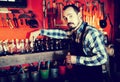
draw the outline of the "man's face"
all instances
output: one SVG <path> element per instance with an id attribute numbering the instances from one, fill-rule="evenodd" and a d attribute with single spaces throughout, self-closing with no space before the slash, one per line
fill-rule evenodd
<path id="1" fill-rule="evenodd" d="M 63 11 L 63 17 L 67 23 L 67 24 L 70 29 L 73 29 L 77 27 L 78 26 L 81 19 L 80 20 L 80 15 L 74 11 L 75 10 L 71 7 L 67 8 L 67 9 Z"/>

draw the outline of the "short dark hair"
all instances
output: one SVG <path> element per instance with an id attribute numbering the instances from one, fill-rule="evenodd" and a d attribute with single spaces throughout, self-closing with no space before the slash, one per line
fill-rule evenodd
<path id="1" fill-rule="evenodd" d="M 70 7 L 72 7 L 77 14 L 79 11 L 80 11 L 78 7 L 73 4 L 68 5 L 64 6 L 63 10 L 65 10 Z"/>

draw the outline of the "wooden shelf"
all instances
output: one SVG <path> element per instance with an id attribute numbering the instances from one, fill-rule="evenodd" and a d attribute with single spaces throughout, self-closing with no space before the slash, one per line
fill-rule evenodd
<path id="1" fill-rule="evenodd" d="M 18 65 L 22 64 L 35 62 L 39 61 L 43 61 L 44 60 L 45 61 L 54 59 L 53 58 L 53 56 L 54 54 L 59 55 L 63 55 L 63 51 L 61 50 L 57 50 L 59 51 L 52 51 L 44 52 L 36 53 L 22 54 L 16 54 L 12 55 L 2 56 L 0 58 L 0 67 L 10 66 L 14 65 Z"/>

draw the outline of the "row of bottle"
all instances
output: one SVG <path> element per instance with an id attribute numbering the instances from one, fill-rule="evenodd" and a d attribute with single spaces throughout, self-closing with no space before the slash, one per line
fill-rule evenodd
<path id="1" fill-rule="evenodd" d="M 58 50 L 67 49 L 68 45 L 68 40 L 66 39 L 58 39 L 44 38 L 42 38 L 40 39 L 31 40 L 31 42 L 29 39 L 25 39 L 17 40 L 19 39 L 8 41 L 9 40 L 2 41 L 1 39 L 0 44 L 0 56 L 6 55 L 19 54 L 29 53 L 40 52 L 49 51 Z"/>

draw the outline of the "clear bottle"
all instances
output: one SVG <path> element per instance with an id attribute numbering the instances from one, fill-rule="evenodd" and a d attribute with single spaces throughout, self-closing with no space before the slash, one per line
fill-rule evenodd
<path id="1" fill-rule="evenodd" d="M 9 52 L 8 45 L 8 40 L 5 40 L 3 43 L 3 45 L 4 53 L 2 54 L 7 55 L 9 54 L 8 50 Z"/>
<path id="2" fill-rule="evenodd" d="M 4 51 L 3 47 L 3 43 L 1 39 L 0 44 L 0 56 L 2 56 Z"/>
<path id="3" fill-rule="evenodd" d="M 17 54 L 20 53 L 20 45 L 21 47 L 19 39 L 16 39 L 16 52 Z"/>
<path id="4" fill-rule="evenodd" d="M 25 42 L 23 38 L 21 41 L 20 39 L 20 52 L 21 54 L 25 54 Z"/>
<path id="5" fill-rule="evenodd" d="M 15 54 L 16 44 L 15 46 L 14 39 L 12 39 L 9 43 L 9 52 L 11 55 Z"/>
<path id="6" fill-rule="evenodd" d="M 30 44 L 29 39 L 25 39 L 25 52 L 28 53 L 30 52 Z"/>
<path id="7" fill-rule="evenodd" d="M 30 52 L 33 53 L 35 52 L 34 48 L 35 44 L 34 37 L 30 40 Z"/>

